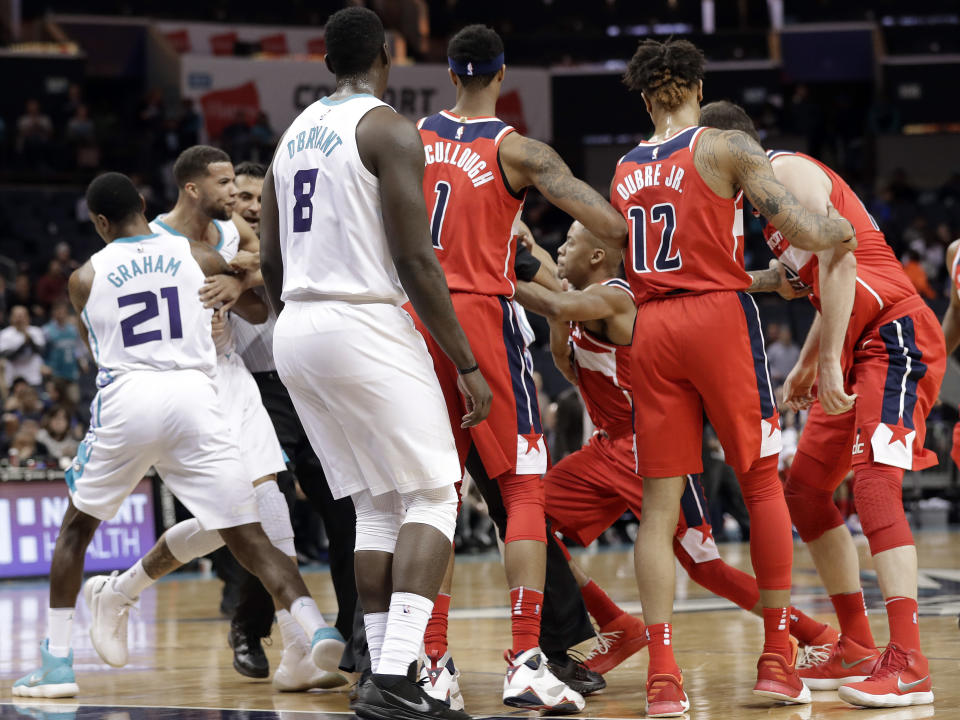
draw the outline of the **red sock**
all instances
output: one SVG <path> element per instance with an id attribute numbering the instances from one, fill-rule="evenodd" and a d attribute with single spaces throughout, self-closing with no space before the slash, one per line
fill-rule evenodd
<path id="1" fill-rule="evenodd" d="M 541 617 L 541 612 L 543 601 L 543 593 L 530 588 L 522 587 L 510 589 L 513 646 L 511 651 L 515 655 L 539 645 L 539 640 Z"/>
<path id="2" fill-rule="evenodd" d="M 792 605 L 789 610 L 790 612 L 790 634 L 794 636 L 801 644 L 807 645 L 812 644 L 815 639 L 827 628 L 826 624 L 817 622 Z"/>
<path id="3" fill-rule="evenodd" d="M 906 649 L 920 650 L 919 628 L 917 619 L 918 605 L 916 600 L 907 597 L 895 596 L 886 599 L 885 603 L 890 631 L 890 641 Z"/>
<path id="4" fill-rule="evenodd" d="M 439 658 L 447 651 L 448 643 L 447 639 L 448 619 L 451 595 L 443 593 L 438 593 L 434 605 L 432 613 L 427 625 L 424 636 L 425 653 L 428 657 Z"/>
<path id="5" fill-rule="evenodd" d="M 763 649 L 763 653 L 776 653 L 781 655 L 789 661 L 792 655 L 789 637 L 789 608 L 762 608 L 763 616 L 765 640 Z"/>
<path id="6" fill-rule="evenodd" d="M 868 621 L 862 590 L 851 593 L 843 593 L 829 596 L 838 618 L 840 627 L 840 632 L 862 646 L 868 648 L 875 648 L 875 642 Z"/>
<path id="7" fill-rule="evenodd" d="M 591 579 L 588 583 L 580 588 L 587 611 L 596 621 L 602 627 L 623 614 L 623 610 L 608 596 L 606 592 Z"/>
<path id="8" fill-rule="evenodd" d="M 646 626 L 647 637 L 650 641 L 648 646 L 650 658 L 648 669 L 648 677 L 658 674 L 671 674 L 678 675 L 680 671 L 673 654 L 673 631 L 671 623 L 661 623 Z"/>

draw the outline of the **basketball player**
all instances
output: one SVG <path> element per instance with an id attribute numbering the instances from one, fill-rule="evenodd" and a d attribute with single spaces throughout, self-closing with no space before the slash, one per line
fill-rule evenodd
<path id="1" fill-rule="evenodd" d="M 72 665 L 71 634 L 74 605 L 82 580 L 85 552 L 99 524 L 113 517 L 124 499 L 152 465 L 170 489 L 197 518 L 203 531 L 217 531 L 238 558 L 262 580 L 277 600 L 311 636 L 323 627 L 323 620 L 295 567 L 273 546 L 258 521 L 256 502 L 217 400 L 215 350 L 211 334 L 211 311 L 203 308 L 197 297 L 207 276 L 229 271 L 225 262 L 209 248 L 173 235 L 152 233 L 143 214 L 144 202 L 129 178 L 116 172 L 98 176 L 87 189 L 86 200 L 92 222 L 107 245 L 71 275 L 68 288 L 72 304 L 86 326 L 93 355 L 99 365 L 98 393 L 92 406 L 91 426 L 65 478 L 71 496 L 52 558 L 48 636 L 41 647 L 42 667 L 15 682 L 13 695 L 45 698 L 75 696 L 78 691 Z"/>
<path id="2" fill-rule="evenodd" d="M 276 482 L 276 473 L 285 470 L 284 458 L 272 424 L 264 408 L 256 384 L 237 353 L 230 323 L 220 310 L 221 322 L 215 324 L 218 396 L 253 488 L 262 523 L 270 539 L 296 565 L 296 554 L 288 508 Z M 83 593 L 91 609 L 91 639 L 100 656 L 109 664 L 118 667 L 127 664 L 127 610 L 147 587 L 190 560 L 208 554 L 223 544 L 218 534 L 203 531 L 195 517 L 169 528 L 142 560 L 117 577 L 95 576 L 86 582 Z M 154 231 L 180 235 L 214 249 L 229 263 L 237 256 L 241 233 L 232 217 L 237 192 L 232 163 L 224 151 L 208 146 L 195 146 L 181 152 L 172 170 L 180 191 L 174 210 L 150 223 Z M 343 677 L 316 678 L 318 665 L 335 672 L 345 643 L 336 628 L 322 627 L 323 638 L 312 638 L 316 651 L 311 658 L 311 641 L 282 607 L 276 607 L 276 618 L 284 642 L 284 653 L 275 683 L 286 690 L 315 680 L 329 686 L 343 683 Z M 239 301 L 259 308 L 259 322 L 266 319 L 267 309 L 263 301 L 247 289 Z M 228 639 L 231 647 L 248 646 L 250 639 L 232 623 Z M 237 655 L 233 666 L 243 674 L 265 678 L 267 667 L 262 674 L 237 662 Z M 255 258 L 259 250 L 256 235 L 247 241 L 246 254 Z"/>
<path id="3" fill-rule="evenodd" d="M 625 224 L 599 194 L 573 176 L 558 155 L 545 144 L 523 137 L 494 115 L 505 72 L 503 42 L 491 28 L 473 24 L 458 32 L 449 42 L 450 78 L 456 90 L 455 106 L 418 122 L 427 157 L 423 190 L 430 213 L 433 245 L 451 287 L 454 307 L 476 352 L 481 369 L 491 382 L 495 398 L 489 420 L 467 432 L 454 428 L 461 464 L 474 446 L 488 475 L 497 480 L 507 514 L 504 561 L 511 598 L 512 641 L 503 688 L 503 702 L 509 706 L 573 713 L 583 708 L 583 699 L 551 674 L 539 646 L 546 552 L 542 475 L 548 460 L 532 376 L 523 363 L 524 341 L 509 299 L 515 290 L 513 225 L 521 210 L 526 189 L 534 186 L 553 204 L 577 218 L 601 236 L 611 238 L 625 235 Z M 464 408 L 456 392 L 457 371 L 431 337 L 426 337 L 453 424 Z M 429 670 L 440 671 L 446 658 L 431 657 Z"/>
<path id="4" fill-rule="evenodd" d="M 842 257 L 839 269 L 829 256 L 800 250 L 769 225 L 765 231 L 770 248 L 799 280 L 812 288 L 811 299 L 818 311 L 796 365 L 784 383 L 784 400 L 796 409 L 811 407 L 784 490 L 794 524 L 808 547 L 840 619 L 841 637 L 832 648 L 799 673 L 807 685 L 815 689 L 837 689 L 843 700 L 862 706 L 893 707 L 934 702 L 927 658 L 921 653 L 917 620 L 917 555 L 902 503 L 903 470 L 920 470 L 937 464 L 936 454 L 924 448 L 926 417 L 938 396 L 947 358 L 943 335 L 933 311 L 923 301 L 859 198 L 834 171 L 811 157 L 795 152 L 769 151 L 775 175 L 812 212 L 824 214 L 831 205 L 854 224 L 858 241 L 856 252 Z M 879 657 L 867 619 L 861 587 L 857 551 L 832 495 L 852 467 L 854 497 L 884 596 L 891 641 Z M 705 107 L 706 121 L 737 125 L 757 136 L 744 110 L 728 102 Z M 849 388 L 853 404 L 837 402 Z"/>
<path id="5" fill-rule="evenodd" d="M 408 298 L 458 369 L 465 405 L 461 426 L 474 426 L 488 416 L 491 394 L 453 310 L 442 272 L 431 248 L 422 191 L 424 154 L 415 126 L 378 99 L 386 90 L 390 64 L 382 25 L 375 12 L 349 7 L 332 15 L 325 26 L 328 68 L 336 75 L 337 91 L 309 106 L 284 133 L 264 183 L 261 229 L 262 270 L 270 303 L 279 312 L 273 340 L 276 364 L 314 448 L 326 468 L 333 497 L 352 496 L 356 514 L 356 573 L 373 673 L 359 688 L 351 707 L 361 717 L 388 720 L 395 717 L 464 719 L 465 715 L 426 695 L 406 673 L 418 656 L 425 627 L 450 554 L 456 519 L 459 462 L 442 395 L 423 341 L 402 306 Z"/>
<path id="6" fill-rule="evenodd" d="M 281 446 L 293 472 L 281 472 L 276 479 L 290 508 L 295 493 L 294 482 L 300 487 L 315 510 L 320 513 L 329 542 L 330 573 L 338 603 L 337 628 L 345 638 L 351 634 L 351 622 L 356 602 L 356 585 L 353 571 L 354 515 L 352 501 L 348 498 L 333 500 L 321 464 L 312 450 L 285 388 L 277 375 L 272 346 L 275 317 L 272 312 L 263 324 L 252 324 L 234 314 L 230 318 L 236 349 L 257 384 L 263 405 L 272 422 Z M 231 611 L 231 632 L 235 666 L 257 667 L 265 678 L 270 669 L 260 641 L 270 635 L 274 617 L 273 601 L 260 582 L 242 567 L 225 548 L 214 553 L 214 567 L 224 582 L 222 607 L 227 606 Z M 266 167 L 257 163 L 245 162 L 235 166 L 235 181 L 238 192 L 233 212 L 245 220 L 255 232 L 259 232 L 262 189 Z M 342 678 L 303 667 L 310 675 L 288 672 L 292 665 L 282 663 L 273 677 L 274 687 L 286 691 L 305 690 L 315 687 L 328 687 L 335 682 L 342 683 Z M 264 297 L 260 286 L 253 291 Z"/>
<path id="7" fill-rule="evenodd" d="M 578 221 L 573 223 L 559 252 L 556 274 L 576 290 L 555 293 L 539 284 L 520 282 L 517 297 L 525 307 L 546 317 L 551 327 L 551 346 L 558 369 L 571 373 L 597 431 L 588 444 L 552 467 L 545 476 L 546 512 L 554 528 L 587 547 L 629 508 L 639 519 L 642 509 L 642 481 L 635 473 L 632 428 L 634 410 L 630 385 L 629 353 L 636 311 L 630 286 L 619 277 L 622 253 L 589 233 Z M 762 615 L 756 580 L 721 560 L 705 510 L 706 502 L 698 477 L 689 475 L 681 501 L 682 511 L 673 542 L 674 554 L 695 582 L 757 615 Z M 589 611 L 599 625 L 597 648 L 587 658 L 587 668 L 604 674 L 647 645 L 643 623 L 618 607 L 577 565 L 561 543 Z M 834 630 L 811 619 L 796 608 L 791 608 L 791 631 L 803 645 L 820 644 Z M 779 291 L 794 296 L 788 282 Z M 769 271 L 759 271 L 765 283 Z"/>
<path id="8" fill-rule="evenodd" d="M 611 199 L 631 226 L 625 269 L 638 306 L 631 357 L 631 377 L 636 406 L 645 410 L 635 416 L 636 468 L 643 477 L 644 505 L 637 536 L 636 569 L 650 646 L 647 688 L 648 716 L 678 716 L 690 707 L 673 653 L 671 620 L 675 569 L 670 553 L 687 474 L 701 472 L 702 418 L 705 410 L 721 440 L 727 460 L 737 474 L 751 518 L 751 554 L 763 605 L 765 644 L 758 666 L 757 694 L 788 702 L 810 703 L 810 694 L 795 670 L 796 647 L 788 634 L 792 541 L 789 515 L 778 475 L 779 421 L 769 381 L 758 312 L 746 290 L 752 281 L 743 268 L 742 199 L 744 192 L 795 245 L 812 250 L 828 249 L 853 240 L 853 228 L 845 218 L 812 215 L 776 179 L 763 151 L 744 133 L 697 128 L 704 70 L 704 55 L 687 40 L 645 40 L 630 61 L 624 79 L 629 89 L 640 91 L 655 128 L 652 138 L 620 158 L 611 187 Z"/>

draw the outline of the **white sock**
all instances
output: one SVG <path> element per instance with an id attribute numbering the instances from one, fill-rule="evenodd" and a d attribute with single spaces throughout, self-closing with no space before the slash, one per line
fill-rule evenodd
<path id="1" fill-rule="evenodd" d="M 48 632 L 47 636 L 49 640 L 48 651 L 53 655 L 59 657 L 67 657 L 71 650 L 71 642 L 74 608 L 49 608 L 48 613 Z"/>
<path id="2" fill-rule="evenodd" d="M 394 592 L 391 597 L 390 609 L 379 663 L 376 670 L 377 674 L 406 675 L 410 663 L 417 660 L 426 627 L 433 609 L 434 601 L 412 593 Z"/>
<path id="3" fill-rule="evenodd" d="M 292 602 L 289 610 L 290 614 L 303 630 L 311 643 L 317 629 L 327 626 L 316 604 L 312 598 L 308 596 L 303 596 L 296 599 Z"/>
<path id="4" fill-rule="evenodd" d="M 300 626 L 293 618 L 287 610 L 280 609 L 276 611 L 276 620 L 281 636 L 284 649 L 299 642 L 305 644 L 309 647 L 311 641 L 306 636 L 303 630 Z"/>
<path id="5" fill-rule="evenodd" d="M 144 590 L 154 584 L 155 580 L 150 577 L 143 568 L 142 560 L 138 560 L 134 565 L 115 578 L 113 588 L 126 596 L 129 600 L 136 600 L 142 592 Z"/>
<path id="6" fill-rule="evenodd" d="M 372 613 L 364 614 L 364 623 L 371 663 L 371 672 L 377 672 L 388 619 L 388 612 Z"/>

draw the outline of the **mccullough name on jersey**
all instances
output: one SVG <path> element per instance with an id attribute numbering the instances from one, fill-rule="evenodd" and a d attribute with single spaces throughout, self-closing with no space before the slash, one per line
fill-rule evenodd
<path id="1" fill-rule="evenodd" d="M 474 188 L 479 187 L 493 180 L 494 176 L 492 171 L 483 172 L 487 166 L 486 161 L 481 159 L 481 155 L 458 143 L 438 141 L 425 145 L 426 166 L 436 163 L 444 163 L 455 166 L 463 171 L 472 182 Z"/>

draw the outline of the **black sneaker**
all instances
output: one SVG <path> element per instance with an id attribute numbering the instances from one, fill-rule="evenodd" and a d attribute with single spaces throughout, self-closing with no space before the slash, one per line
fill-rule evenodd
<path id="1" fill-rule="evenodd" d="M 350 707 L 358 717 L 368 720 L 472 720 L 470 716 L 464 712 L 451 709 L 448 705 L 427 695 L 419 684 L 404 676 L 373 674 L 369 680 L 359 686 L 356 696 L 350 703 Z"/>
<path id="2" fill-rule="evenodd" d="M 269 664 L 261 643 L 261 639 L 251 635 L 232 623 L 228 636 L 228 643 L 234 654 L 233 666 L 238 673 L 248 677 L 260 679 L 269 677 Z"/>
<path id="3" fill-rule="evenodd" d="M 606 682 L 602 675 L 587 668 L 584 663 L 566 655 L 566 658 L 558 661 L 548 660 L 548 667 L 555 677 L 572 689 L 585 696 L 600 691 L 606 687 Z"/>

